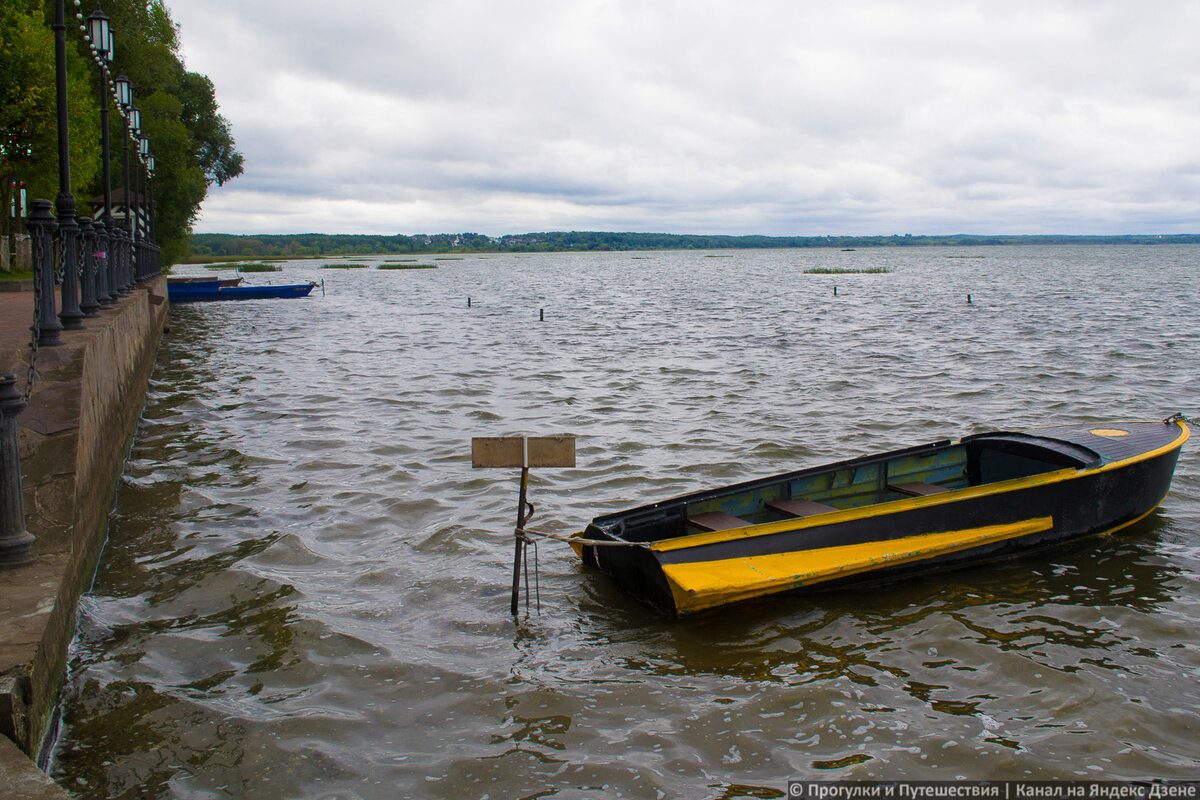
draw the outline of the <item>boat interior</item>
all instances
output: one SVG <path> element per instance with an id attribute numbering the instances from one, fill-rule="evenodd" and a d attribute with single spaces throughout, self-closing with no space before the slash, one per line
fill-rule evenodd
<path id="1" fill-rule="evenodd" d="M 1100 465 L 1102 458 L 1094 451 L 1070 442 L 1018 433 L 990 433 L 965 438 L 958 442 L 945 441 L 800 471 L 693 494 L 596 519 L 592 524 L 608 536 L 631 542 L 651 542 L 693 534 L 817 516 L 823 514 L 939 494 L 1066 469 L 1082 469 Z"/>

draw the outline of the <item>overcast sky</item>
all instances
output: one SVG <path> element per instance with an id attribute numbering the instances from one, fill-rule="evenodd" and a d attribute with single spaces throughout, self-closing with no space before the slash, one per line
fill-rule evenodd
<path id="1" fill-rule="evenodd" d="M 197 232 L 437 233 L 470 231 L 494 235 L 544 230 L 598 230 L 787 235 L 930 233 L 1200 233 L 1200 0 L 503 0 L 165 0 L 180 29 L 186 67 L 209 76 L 245 161 L 245 175 L 209 192 Z"/>

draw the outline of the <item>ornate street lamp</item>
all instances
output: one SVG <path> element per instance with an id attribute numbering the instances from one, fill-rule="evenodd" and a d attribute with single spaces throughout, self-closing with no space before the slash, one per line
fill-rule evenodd
<path id="1" fill-rule="evenodd" d="M 127 110 L 128 125 L 124 155 L 125 183 L 125 206 L 127 231 L 129 238 L 129 257 L 126 261 L 126 270 L 127 290 L 132 289 L 138 278 L 137 271 L 141 269 L 138 260 L 140 256 L 139 247 L 136 186 L 132 187 L 135 193 L 131 200 L 130 192 L 132 176 L 131 169 L 137 171 L 130 157 L 130 143 L 136 144 L 140 135 L 140 110 L 132 104 Z M 137 158 L 136 148 L 132 158 Z"/>
<path id="2" fill-rule="evenodd" d="M 135 110 L 132 104 L 133 92 L 128 78 L 122 73 L 114 82 L 118 103 L 123 112 L 124 138 L 124 203 L 125 213 L 124 228 L 121 232 L 120 254 L 115 287 L 117 292 L 122 295 L 128 295 L 132 285 L 129 273 L 132 240 L 129 189 L 129 157 L 128 146 L 131 128 L 131 115 Z"/>
<path id="3" fill-rule="evenodd" d="M 116 92 L 118 104 L 124 109 L 128 107 L 132 102 L 132 90 L 131 85 L 127 77 L 123 73 L 114 80 L 114 87 Z"/>
<path id="4" fill-rule="evenodd" d="M 153 193 L 153 180 L 155 169 L 155 159 L 153 154 L 148 154 L 146 159 L 147 175 L 148 207 L 148 232 L 151 243 L 155 243 L 155 215 Z"/>
<path id="5" fill-rule="evenodd" d="M 105 61 L 110 60 L 112 56 L 110 20 L 98 5 L 95 11 L 87 18 L 87 35 L 93 48 L 98 52 Z"/>
<path id="6" fill-rule="evenodd" d="M 150 277 L 149 262 L 149 253 L 146 221 L 143 217 L 143 191 L 142 176 L 145 158 L 149 155 L 149 138 L 145 133 L 139 132 L 135 136 L 137 144 L 137 158 L 135 191 L 136 207 L 135 224 L 137 257 L 135 279 L 139 284 L 145 281 Z"/>
<path id="7" fill-rule="evenodd" d="M 104 204 L 102 214 L 103 229 L 97 241 L 98 266 L 96 278 L 96 291 L 98 304 L 105 307 L 110 306 L 114 298 L 111 288 L 114 283 L 112 273 L 112 253 L 115 248 L 115 240 L 112 236 L 113 227 L 111 191 L 111 168 L 109 126 L 109 81 L 108 66 L 112 59 L 114 42 L 109 19 L 98 6 L 87 21 L 89 39 L 96 52 L 101 71 L 100 91 L 103 200 Z"/>
<path id="8" fill-rule="evenodd" d="M 59 158 L 60 189 L 57 199 L 59 251 L 63 266 L 61 297 L 62 309 L 58 315 L 63 329 L 82 329 L 82 313 L 79 307 L 78 225 L 75 217 L 76 207 L 70 184 L 70 163 L 66 55 L 66 32 L 64 0 L 57 0 L 55 22 L 53 26 L 55 33 L 56 90 Z M 43 284 L 44 291 L 53 293 L 53 283 Z"/>

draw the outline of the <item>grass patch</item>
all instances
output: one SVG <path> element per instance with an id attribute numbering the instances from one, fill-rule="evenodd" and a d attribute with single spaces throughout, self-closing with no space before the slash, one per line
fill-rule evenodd
<path id="1" fill-rule="evenodd" d="M 321 265 L 321 269 L 361 269 L 366 268 L 366 264 L 356 263 L 334 263 L 330 264 Z"/>
<path id="2" fill-rule="evenodd" d="M 331 255 L 264 255 L 260 257 L 252 254 L 244 254 L 239 256 L 227 255 L 193 255 L 181 257 L 178 264 L 183 265 L 192 265 L 201 266 L 213 264 L 224 264 L 243 263 L 250 259 L 258 261 L 276 261 L 313 260 L 331 257 Z"/>
<path id="3" fill-rule="evenodd" d="M 433 264 L 428 264 L 405 262 L 388 262 L 379 265 L 377 268 L 381 270 L 403 270 L 426 269 L 438 269 L 437 265 Z"/>
<path id="4" fill-rule="evenodd" d="M 237 272 L 242 273 L 257 273 L 276 272 L 281 271 L 281 267 L 274 264 L 269 264 L 268 263 L 248 263 L 237 266 Z"/>
<path id="5" fill-rule="evenodd" d="M 221 264 L 233 266 L 246 261 L 247 256 L 218 256 L 214 255 L 202 256 L 197 256 L 193 255 L 182 258 L 179 263 L 190 265 L 216 265 Z"/>
<path id="6" fill-rule="evenodd" d="M 28 271 L 0 271 L 0 281 L 11 280 L 29 280 L 34 278 L 34 272 L 30 270 Z"/>
<path id="7" fill-rule="evenodd" d="M 890 268 L 882 267 L 854 268 L 840 268 L 818 267 L 804 270 L 804 274 L 838 275 L 847 274 L 887 274 L 891 272 Z"/>

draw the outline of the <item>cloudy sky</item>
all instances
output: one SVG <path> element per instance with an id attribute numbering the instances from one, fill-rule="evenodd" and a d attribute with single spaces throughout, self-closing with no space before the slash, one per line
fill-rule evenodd
<path id="1" fill-rule="evenodd" d="M 1200 0 L 473 0 L 165 0 L 179 28 L 187 68 L 209 75 L 246 163 L 245 175 L 209 193 L 197 232 L 518 233 L 541 230 L 599 230 L 788 235 L 928 233 L 1200 233 Z"/>

